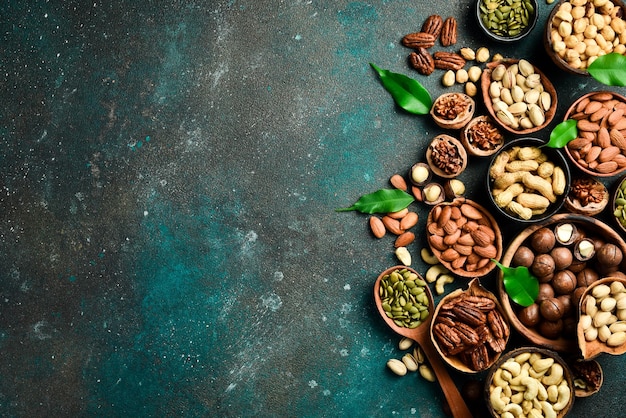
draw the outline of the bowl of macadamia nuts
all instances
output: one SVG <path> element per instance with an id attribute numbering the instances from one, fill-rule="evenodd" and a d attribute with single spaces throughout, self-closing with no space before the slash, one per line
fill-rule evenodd
<path id="1" fill-rule="evenodd" d="M 503 216 L 507 219 L 523 223 L 534 223 L 548 218 L 561 209 L 570 188 L 571 178 L 570 172 L 564 156 L 559 150 L 541 146 L 545 144 L 542 140 L 534 138 L 521 138 L 506 143 L 493 157 L 489 166 L 489 172 L 486 178 L 488 194 L 493 207 Z"/>
<path id="2" fill-rule="evenodd" d="M 544 45 L 548 54 L 558 67 L 570 73 L 581 75 L 589 75 L 587 67 L 599 56 L 614 52 L 621 54 L 626 54 L 626 27 L 624 3 L 620 0 L 561 0 L 554 7 L 547 20 L 544 35 Z"/>
<path id="3" fill-rule="evenodd" d="M 487 406 L 491 416 L 495 418 L 530 416 L 531 417 L 555 417 L 560 418 L 566 416 L 573 406 L 575 398 L 575 389 L 573 381 L 573 374 L 567 363 L 555 351 L 534 347 L 522 347 L 511 351 L 502 356 L 491 369 L 486 379 L 485 388 L 485 395 Z"/>
<path id="4" fill-rule="evenodd" d="M 504 253 L 501 262 L 506 267 L 524 266 L 539 281 L 539 294 L 530 306 L 520 306 L 512 300 L 505 289 L 502 271 L 497 282 L 500 301 L 512 327 L 528 340 L 539 346 L 562 352 L 569 352 L 577 350 L 577 308 L 586 289 L 595 282 L 606 277 L 626 277 L 622 272 L 626 271 L 626 244 L 619 234 L 606 224 L 594 218 L 577 214 L 558 214 L 548 219 L 529 226 L 514 238 Z"/>

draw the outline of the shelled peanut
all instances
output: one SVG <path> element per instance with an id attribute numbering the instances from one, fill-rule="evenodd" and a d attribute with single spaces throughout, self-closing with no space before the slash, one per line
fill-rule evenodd
<path id="1" fill-rule="evenodd" d="M 619 95 L 609 92 L 598 92 L 581 98 L 575 105 L 568 117 L 577 120 L 578 137 L 567 144 L 567 148 L 574 161 L 584 168 L 597 173 L 607 175 L 626 168 L 626 100 Z"/>
<path id="2" fill-rule="evenodd" d="M 557 197 L 565 193 L 566 185 L 566 177 L 563 168 L 553 163 L 539 147 L 529 146 L 527 147 L 514 147 L 499 154 L 490 168 L 489 174 L 492 181 L 492 194 L 497 205 L 513 215 L 525 220 L 531 219 L 533 216 L 543 214 L 551 204 L 556 202 Z"/>

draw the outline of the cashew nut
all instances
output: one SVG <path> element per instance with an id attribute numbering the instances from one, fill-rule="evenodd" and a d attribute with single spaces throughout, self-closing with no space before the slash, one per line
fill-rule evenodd
<path id="1" fill-rule="evenodd" d="M 544 417 L 547 418 L 556 418 L 557 416 L 556 412 L 553 407 L 552 404 L 547 401 L 540 401 Z"/>
<path id="2" fill-rule="evenodd" d="M 500 417 L 501 418 L 515 418 L 515 416 L 511 413 L 507 411 L 507 412 L 502 413 Z"/>
<path id="3" fill-rule="evenodd" d="M 528 418 L 543 418 L 543 414 L 541 410 L 538 410 L 534 408 L 530 410 L 531 411 L 527 414 L 528 416 Z"/>
<path id="4" fill-rule="evenodd" d="M 524 414 L 529 415 L 531 411 L 533 408 L 533 402 L 528 400 L 523 400 L 521 404 Z"/>
<path id="5" fill-rule="evenodd" d="M 537 397 L 538 400 L 543 401 L 547 400 L 548 398 L 548 394 L 545 386 L 541 384 L 539 384 L 539 391 Z"/>
<path id="6" fill-rule="evenodd" d="M 527 377 L 521 380 L 521 384 L 526 387 L 524 394 L 524 399 L 528 400 L 532 400 L 538 397 L 540 382 L 532 377 Z"/>
<path id="7" fill-rule="evenodd" d="M 425 247 L 421 249 L 420 253 L 422 260 L 426 263 L 430 265 L 435 265 L 439 263 L 439 261 L 437 258 L 428 247 Z"/>
<path id="8" fill-rule="evenodd" d="M 513 377 L 515 377 L 519 375 L 521 370 L 521 365 L 514 360 L 510 359 L 502 364 L 501 368 L 510 372 Z"/>
<path id="9" fill-rule="evenodd" d="M 546 357 L 548 358 L 541 358 L 534 361 L 534 363 L 531 362 L 532 365 L 534 370 L 538 372 L 547 371 L 554 363 L 554 359 L 552 358 Z"/>
<path id="10" fill-rule="evenodd" d="M 504 387 L 508 386 L 508 382 L 502 379 L 502 369 L 498 368 L 495 372 L 493 376 L 493 383 L 497 386 L 504 388 Z"/>
<path id="11" fill-rule="evenodd" d="M 517 363 L 523 364 L 527 364 L 531 356 L 531 353 L 529 352 L 525 352 L 520 354 L 519 354 L 514 358 Z"/>
<path id="12" fill-rule="evenodd" d="M 522 417 L 523 415 L 522 407 L 518 404 L 514 403 L 509 403 L 504 407 L 503 411 L 511 413 L 515 417 Z"/>
<path id="13" fill-rule="evenodd" d="M 544 385 L 548 386 L 553 385 L 558 385 L 563 379 L 563 375 L 564 371 L 562 366 L 558 363 L 554 363 L 550 368 L 550 372 L 543 377 L 541 381 Z"/>
<path id="14" fill-rule="evenodd" d="M 568 404 L 570 400 L 571 395 L 571 391 L 568 385 L 560 385 L 558 388 L 558 397 L 557 402 L 553 404 L 553 409 L 556 411 L 560 411 L 564 409 Z"/>
<path id="15" fill-rule="evenodd" d="M 501 413 L 506 405 L 502 398 L 501 397 L 503 388 L 499 386 L 495 386 L 492 391 L 491 389 L 490 397 L 490 401 L 491 405 L 494 409 L 496 412 Z"/>
<path id="16" fill-rule="evenodd" d="M 527 368 L 522 368 L 519 374 L 515 377 L 513 379 L 509 380 L 509 384 L 515 386 L 521 385 L 524 386 L 523 380 L 528 377 L 529 377 L 529 373 Z"/>
<path id="17" fill-rule="evenodd" d="M 435 264 L 430 267 L 427 271 L 425 275 L 425 278 L 428 283 L 432 283 L 435 282 L 440 275 L 450 273 L 450 272 L 446 267 L 439 263 L 440 264 Z"/>
<path id="18" fill-rule="evenodd" d="M 437 295 L 442 295 L 445 291 L 445 287 L 444 289 L 445 284 L 449 284 L 454 282 L 454 278 L 452 275 L 448 274 L 441 274 L 436 281 L 435 288 Z"/>

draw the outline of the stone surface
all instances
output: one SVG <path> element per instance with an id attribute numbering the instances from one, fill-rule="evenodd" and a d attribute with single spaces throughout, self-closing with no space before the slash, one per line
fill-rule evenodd
<path id="1" fill-rule="evenodd" d="M 493 52 L 530 59 L 552 78 L 560 93 L 557 118 L 562 118 L 568 104 L 587 91 L 602 89 L 594 80 L 560 74 L 546 57 L 540 35 L 550 7 L 540 0 L 540 22 L 530 38 L 514 46 L 493 44 L 480 34 L 472 15 L 472 2 L 248 0 L 186 1 L 45 2 L 29 0 L 7 2 L 0 13 L 2 48 L 0 79 L 0 209 L 0 416 L 441 416 L 442 395 L 437 387 L 414 374 L 400 378 L 385 368 L 389 357 L 401 358 L 398 340 L 377 316 L 371 292 L 377 273 L 396 263 L 390 236 L 378 242 L 369 234 L 366 215 L 333 211 L 352 204 L 361 195 L 388 186 L 388 178 L 424 158 L 426 144 L 441 131 L 428 117 L 408 115 L 395 106 L 368 63 L 416 77 L 435 96 L 446 91 L 440 84 L 441 71 L 424 78 L 409 68 L 401 36 L 419 29 L 427 15 L 455 16 L 459 21 L 459 46 L 488 46 Z M 601 357 L 606 376 L 602 391 L 589 399 L 577 400 L 572 416 L 609 416 L 621 402 L 624 360 L 618 357 Z M 474 159 L 462 177 L 471 196 L 484 203 L 485 160 Z M 415 205 L 421 216 L 412 247 L 415 268 L 426 273 L 418 255 L 427 208 Z M 454 375 L 460 385 L 468 376 Z"/>

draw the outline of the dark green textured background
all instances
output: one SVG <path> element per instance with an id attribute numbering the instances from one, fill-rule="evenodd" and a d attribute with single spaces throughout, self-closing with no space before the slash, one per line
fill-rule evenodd
<path id="1" fill-rule="evenodd" d="M 371 289 L 377 274 L 395 263 L 391 238 L 376 242 L 368 232 L 365 215 L 333 212 L 335 208 L 352 204 L 360 195 L 388 186 L 388 177 L 423 159 L 425 145 L 440 131 L 427 117 L 410 116 L 396 108 L 367 63 L 417 77 L 435 97 L 441 93 L 440 72 L 424 78 L 407 67 L 408 50 L 398 43 L 404 34 L 418 30 L 428 14 L 457 17 L 460 29 L 458 46 L 485 46 L 506 56 L 528 58 L 552 78 L 559 91 L 558 121 L 575 97 L 603 87 L 590 79 L 564 75 L 547 59 L 540 38 L 550 6 L 540 0 L 538 26 L 529 39 L 513 46 L 492 44 L 480 34 L 472 16 L 472 2 L 400 0 L 363 1 L 289 0 L 56 2 L 7 0 L 0 7 L 0 368 L 0 415 L 8 417 L 59 416 L 95 416 L 442 417 L 440 389 L 413 374 L 399 379 L 384 367 L 388 358 L 399 358 L 398 337 L 386 329 L 373 307 Z M 600 357 L 606 372 L 605 385 L 597 396 L 577 401 L 572 416 L 617 416 L 625 382 L 622 358 Z M 468 195 L 483 201 L 484 161 L 472 159 L 462 178 L 468 184 Z M 411 246 L 417 270 L 426 272 L 418 256 L 427 208 L 414 206 L 421 215 L 417 243 Z M 467 378 L 453 373 L 460 385 Z"/>

